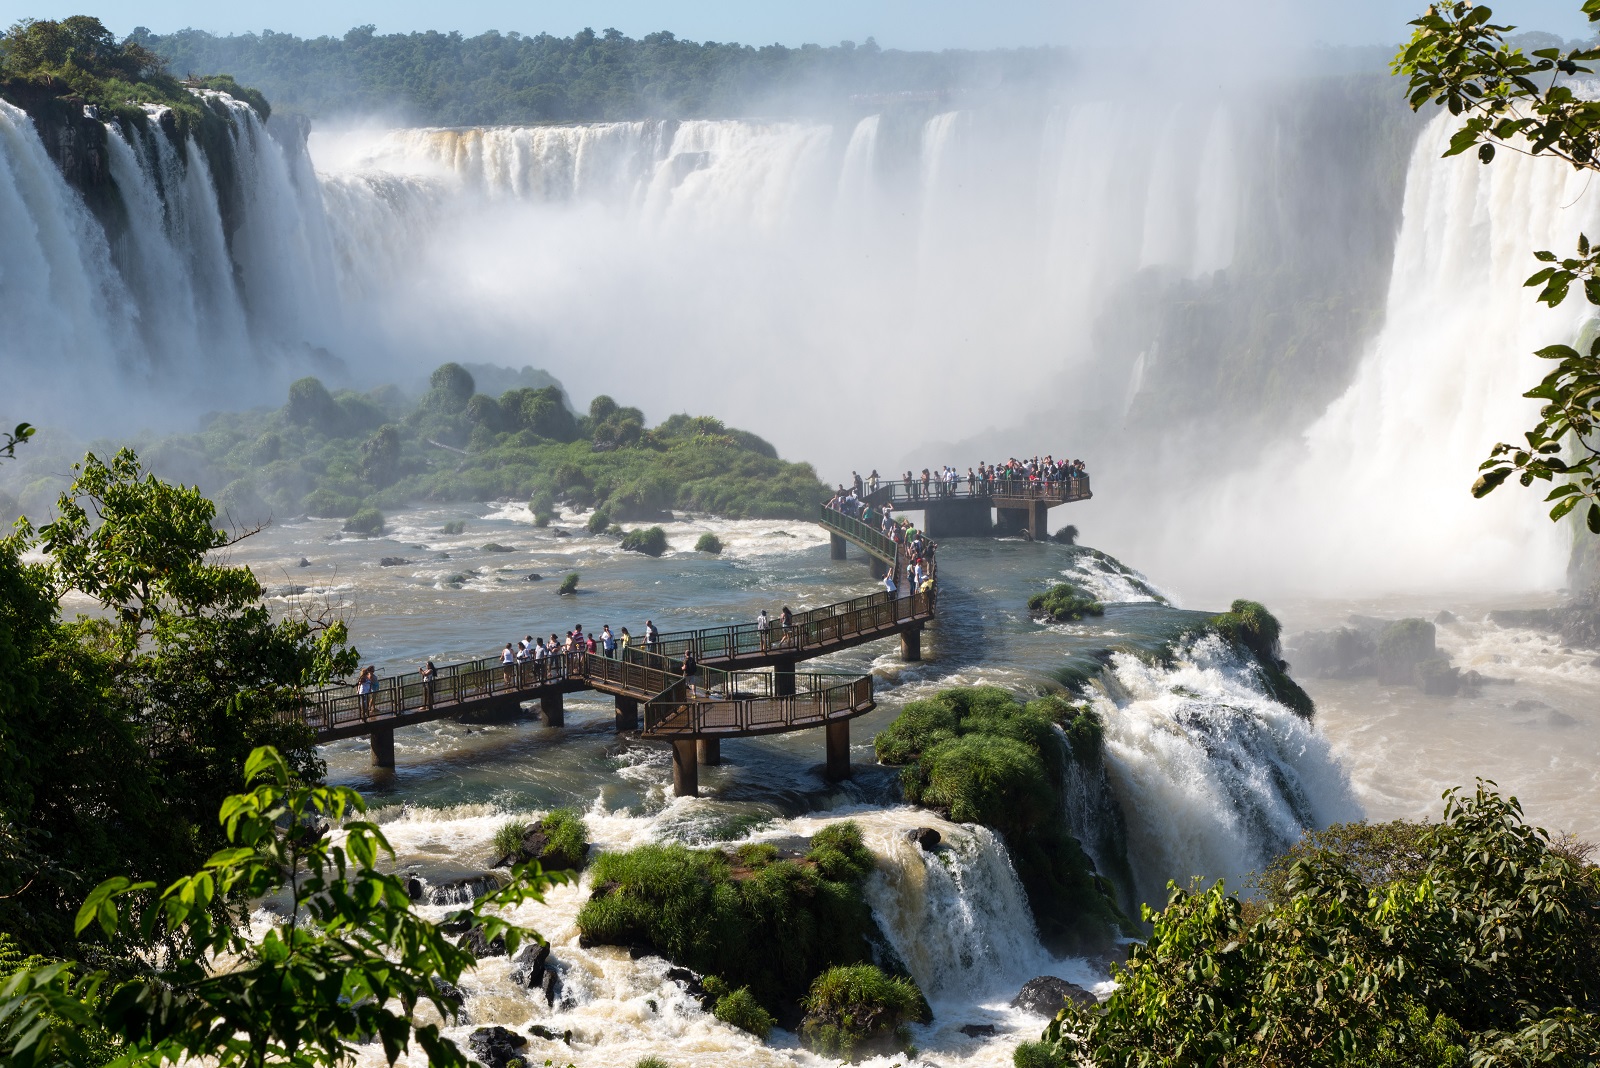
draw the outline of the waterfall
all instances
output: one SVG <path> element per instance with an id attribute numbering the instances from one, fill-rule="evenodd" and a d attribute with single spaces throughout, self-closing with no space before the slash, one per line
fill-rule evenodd
<path id="1" fill-rule="evenodd" d="M 1326 739 L 1304 720 L 1263 693 L 1255 668 L 1219 638 L 1212 635 L 1185 640 L 1172 654 L 1170 664 L 1152 663 L 1128 653 L 1115 654 L 1093 701 L 1103 723 L 1105 771 L 1126 827 L 1127 855 L 1138 899 L 1158 906 L 1165 903 L 1168 880 L 1225 878 L 1232 889 L 1241 889 L 1241 879 L 1299 840 L 1305 829 L 1361 818 L 1348 778 L 1332 756 Z M 1095 835 L 1088 830 L 1079 837 L 1093 842 Z"/>

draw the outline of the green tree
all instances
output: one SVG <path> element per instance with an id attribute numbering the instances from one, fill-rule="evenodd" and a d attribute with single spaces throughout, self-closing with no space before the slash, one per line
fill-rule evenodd
<path id="1" fill-rule="evenodd" d="M 1580 170 L 1600 171 L 1600 102 L 1577 90 L 1573 76 L 1591 73 L 1600 48 L 1543 48 L 1526 55 L 1504 39 L 1515 27 L 1494 23 L 1492 9 L 1463 1 L 1436 5 L 1412 23 L 1414 36 L 1396 58 L 1394 72 L 1408 77 L 1410 106 L 1418 110 L 1431 102 L 1464 119 L 1445 155 L 1458 155 L 1474 150 L 1482 164 L 1491 164 L 1499 149 L 1553 158 Z M 1524 487 L 1537 480 L 1557 483 L 1546 496 L 1553 521 L 1582 506 L 1588 529 L 1600 534 L 1600 442 L 1594 437 L 1600 415 L 1600 335 L 1584 345 L 1554 344 L 1538 350 L 1539 356 L 1556 362 L 1542 382 L 1524 395 L 1542 402 L 1538 423 L 1523 434 L 1524 442 L 1496 444 L 1472 490 L 1482 498 L 1515 475 Z M 1562 257 L 1545 249 L 1532 254 L 1542 264 L 1524 284 L 1539 289 L 1537 300 L 1555 308 L 1578 286 L 1590 304 L 1600 305 L 1600 248 L 1580 233 L 1574 255 Z M 1600 22 L 1600 0 L 1582 0 L 1581 9 L 1591 22 Z"/>
<path id="2" fill-rule="evenodd" d="M 373 435 L 363 442 L 358 454 L 358 468 L 361 478 L 379 490 L 390 485 L 397 479 L 401 447 L 401 441 L 398 428 L 390 423 L 378 429 Z"/>
<path id="3" fill-rule="evenodd" d="M 298 714 L 300 689 L 348 674 L 356 662 L 341 622 L 305 618 L 273 619 L 252 572 L 217 561 L 214 554 L 236 540 L 213 526 L 216 507 L 194 488 L 170 485 L 146 474 L 133 452 L 124 450 L 107 463 L 90 454 L 57 506 L 59 519 L 35 533 L 24 524 L 0 544 L 0 828 L 5 838 L 0 870 L 0 925 L 32 950 L 72 956 L 71 914 L 89 887 L 112 871 L 163 881 L 199 862 L 218 842 L 210 815 L 233 788 L 252 747 L 274 743 L 298 776 L 313 781 L 323 772 L 311 732 Z M 95 614 L 64 621 L 60 605 L 71 594 L 95 603 Z"/>
<path id="4" fill-rule="evenodd" d="M 391 1063 L 415 1041 L 432 1064 L 465 1068 L 469 1060 L 434 1025 L 415 1022 L 416 1009 L 427 1001 L 446 1019 L 461 1009 L 452 984 L 476 962 L 472 954 L 412 911 L 403 879 L 380 870 L 395 854 L 377 825 L 359 818 L 366 808 L 360 794 L 345 788 L 302 785 L 275 749 L 254 750 L 244 766 L 249 793 L 227 797 L 219 811 L 226 844 L 198 871 L 175 880 L 157 896 L 155 884 L 119 876 L 103 882 L 87 897 L 75 920 L 78 932 L 97 925 L 107 938 L 133 938 L 145 946 L 178 941 L 200 951 L 114 986 L 103 971 L 74 980 L 67 965 L 21 970 L 0 988 L 0 1051 L 10 1064 L 85 1063 L 73 1057 L 91 1026 L 104 1027 L 119 1044 L 122 1064 L 155 1066 L 203 1058 L 228 1068 L 337 1065 L 349 1061 L 359 1044 L 376 1038 Z M 504 941 L 510 951 L 535 933 L 510 925 L 498 911 L 540 897 L 553 877 L 533 863 L 515 869 L 511 884 L 450 917 Z M 290 898 L 284 916 L 258 942 L 237 925 L 217 922 L 214 902 L 237 907 L 282 892 Z M 136 901 L 135 921 L 118 907 Z"/>
<path id="5" fill-rule="evenodd" d="M 475 392 L 476 386 L 472 374 L 457 363 L 449 362 L 434 370 L 430 377 L 430 389 L 424 400 L 424 406 L 443 413 L 452 414 L 464 411 Z"/>
<path id="6" fill-rule="evenodd" d="M 1068 1005 L 1045 1035 L 1045 1048 L 1029 1047 L 1018 1062 L 1059 1065 L 1393 1066 L 1416 1065 L 1592 1065 L 1600 1055 L 1600 946 L 1600 875 L 1523 821 L 1519 804 L 1481 781 L 1472 797 L 1448 791 L 1442 822 L 1413 836 L 1340 834 L 1307 851 L 1294 863 L 1258 920 L 1249 921 L 1242 903 L 1219 884 L 1191 893 L 1174 887 L 1166 910 L 1144 913 L 1153 934 L 1116 973 L 1117 989 L 1099 1007 Z"/>

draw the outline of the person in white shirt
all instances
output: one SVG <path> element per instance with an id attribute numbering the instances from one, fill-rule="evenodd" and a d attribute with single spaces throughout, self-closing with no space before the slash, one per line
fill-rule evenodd
<path id="1" fill-rule="evenodd" d="M 516 657 L 511 643 L 507 643 L 502 654 L 502 661 L 505 680 L 508 686 L 514 683 Z"/>
<path id="2" fill-rule="evenodd" d="M 762 651 L 766 651 L 769 647 L 771 622 L 766 610 L 762 608 L 755 622 Z"/>
<path id="3" fill-rule="evenodd" d="M 884 577 L 883 584 L 886 591 L 893 600 L 897 592 L 897 587 L 892 568 Z"/>

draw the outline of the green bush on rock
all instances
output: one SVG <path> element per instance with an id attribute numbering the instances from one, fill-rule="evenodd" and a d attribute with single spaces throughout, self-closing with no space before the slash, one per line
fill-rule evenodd
<path id="1" fill-rule="evenodd" d="M 1309 719 L 1314 715 L 1314 704 L 1311 698 L 1287 673 L 1288 663 L 1281 658 L 1281 624 L 1262 604 L 1240 599 L 1233 602 L 1228 612 L 1211 617 L 1204 626 L 1256 661 L 1262 683 L 1269 695 L 1304 718 Z"/>
<path id="2" fill-rule="evenodd" d="M 1079 621 L 1088 615 L 1100 616 L 1104 614 L 1104 605 L 1090 596 L 1080 587 L 1071 583 L 1058 583 L 1046 592 L 1031 596 L 1028 601 L 1028 609 L 1047 619 L 1057 622 Z"/>
<path id="3" fill-rule="evenodd" d="M 383 533 L 385 526 L 385 516 L 376 508 L 367 507 L 359 510 L 345 522 L 343 528 L 344 532 L 364 534 L 371 536 Z"/>
<path id="4" fill-rule="evenodd" d="M 659 558 L 669 547 L 664 529 L 658 526 L 653 527 L 630 530 L 624 535 L 621 546 L 625 551 L 636 552 Z"/>
<path id="5" fill-rule="evenodd" d="M 562 596 L 573 595 L 576 593 L 579 585 L 580 577 L 578 573 L 570 573 L 563 580 L 558 589 L 558 594 Z"/>
<path id="6" fill-rule="evenodd" d="M 767 1038 L 776 1022 L 775 1018 L 756 1000 L 746 986 L 717 996 L 713 1010 L 715 1018 L 754 1035 L 763 1040 Z"/>
<path id="7" fill-rule="evenodd" d="M 1023 705 L 998 686 L 949 689 L 906 705 L 899 716 L 874 740 L 879 761 L 902 767 L 901 785 L 907 801 L 940 810 L 957 822 L 981 823 L 999 833 L 1007 846 L 1046 945 L 1063 952 L 1093 951 L 1107 947 L 1127 922 L 1077 840 L 1067 831 L 1063 814 L 1068 758 L 1090 765 L 1099 758 L 1100 726 L 1092 710 L 1057 697 L 1040 698 Z M 1057 727 L 1069 732 L 1066 746 Z"/>
<path id="8" fill-rule="evenodd" d="M 821 1055 L 840 1057 L 853 1062 L 869 1056 L 913 1050 L 907 1025 L 912 1022 L 925 1022 L 932 1017 L 926 1001 L 912 979 L 889 976 L 873 964 L 831 967 L 814 981 L 805 1000 L 806 1013 L 799 1032 L 806 1045 Z"/>
<path id="9" fill-rule="evenodd" d="M 696 552 L 718 555 L 723 551 L 724 545 L 717 535 L 707 531 L 699 537 L 694 547 Z"/>
<path id="10" fill-rule="evenodd" d="M 860 887 L 873 862 L 853 824 L 838 824 L 819 832 L 805 858 L 781 859 L 763 849 L 742 855 L 718 849 L 694 850 L 678 844 L 654 844 L 599 856 L 591 867 L 592 895 L 578 914 L 577 924 L 585 939 L 601 944 L 645 947 L 695 971 L 720 981 L 722 994 L 747 988 L 752 999 L 769 1013 L 796 1003 L 805 995 L 813 978 L 828 967 L 870 960 L 871 939 L 880 937 Z"/>
<path id="11" fill-rule="evenodd" d="M 605 533 L 610 529 L 612 522 L 610 514 L 605 509 L 596 509 L 586 523 L 587 530 L 592 534 L 600 535 Z"/>

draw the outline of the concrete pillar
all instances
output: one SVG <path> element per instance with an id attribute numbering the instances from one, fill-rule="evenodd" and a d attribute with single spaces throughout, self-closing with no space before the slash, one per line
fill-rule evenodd
<path id="1" fill-rule="evenodd" d="M 393 728 L 373 728 L 369 736 L 369 742 L 371 753 L 371 763 L 372 767 L 393 769 L 395 765 L 394 737 Z"/>
<path id="2" fill-rule="evenodd" d="M 785 658 L 774 663 L 774 692 L 776 696 L 793 696 L 796 692 L 796 660 L 792 658 Z"/>
<path id="3" fill-rule="evenodd" d="M 901 632 L 900 638 L 901 648 L 901 657 L 903 662 L 920 662 L 922 658 L 921 641 L 922 627 L 918 626 Z"/>
<path id="4" fill-rule="evenodd" d="M 1048 539 L 1048 522 L 1049 504 L 1043 500 L 1033 502 L 1030 518 L 1030 531 L 1035 541 L 1040 541 Z"/>
<path id="5" fill-rule="evenodd" d="M 1016 536 L 1030 524 L 1030 510 L 1026 508 L 1006 508 L 996 508 L 997 519 L 995 532 L 1001 536 Z"/>
<path id="6" fill-rule="evenodd" d="M 619 733 L 638 731 L 638 700 L 617 695 L 615 699 L 615 730 Z"/>
<path id="7" fill-rule="evenodd" d="M 678 740 L 672 742 L 673 788 L 674 796 L 698 796 L 698 773 L 696 743 L 692 740 Z"/>
<path id="8" fill-rule="evenodd" d="M 703 738 L 696 741 L 698 763 L 705 766 L 719 766 L 721 762 L 720 749 L 720 739 L 714 738 Z"/>
<path id="9" fill-rule="evenodd" d="M 826 724 L 826 760 L 825 777 L 833 782 L 850 777 L 850 725 L 848 719 Z"/>
<path id="10" fill-rule="evenodd" d="M 888 573 L 889 565 L 876 557 L 870 557 L 871 575 L 874 580 L 882 580 Z"/>
<path id="11" fill-rule="evenodd" d="M 833 560 L 846 560 L 847 544 L 846 539 L 841 535 L 830 533 L 830 558 Z"/>
<path id="12" fill-rule="evenodd" d="M 564 726 L 564 710 L 563 695 L 558 692 L 541 695 L 540 700 L 541 716 L 545 725 L 552 727 L 559 727 Z"/>

